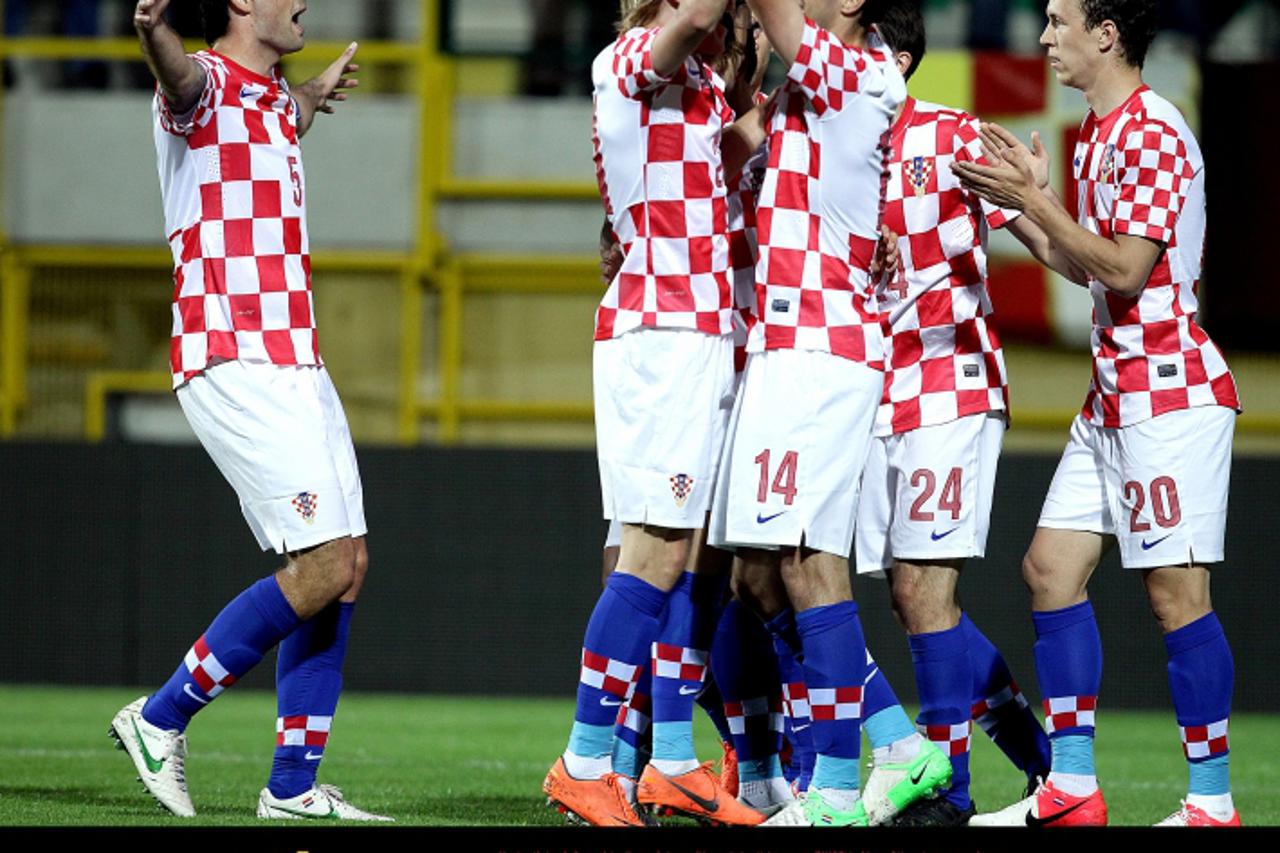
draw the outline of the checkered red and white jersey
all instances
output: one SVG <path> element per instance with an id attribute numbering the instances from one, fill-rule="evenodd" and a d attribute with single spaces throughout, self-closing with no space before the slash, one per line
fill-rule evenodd
<path id="1" fill-rule="evenodd" d="M 1083 124 L 1073 166 L 1079 189 L 1079 223 L 1108 240 L 1121 235 L 1144 237 L 1165 246 L 1142 292 L 1131 298 L 1116 294 L 1094 279 L 1089 284 L 1094 303 L 1093 346 L 1093 379 L 1081 414 L 1093 425 L 1111 428 L 1128 426 L 1168 412 L 1209 405 L 1240 408 L 1236 384 L 1220 351 L 1195 321 L 1198 305 L 1196 292 L 1202 264 L 1206 219 L 1204 162 L 1198 143 L 1177 108 L 1145 86 L 1104 118 L 1089 112 Z"/>
<path id="2" fill-rule="evenodd" d="M 274 71 L 271 77 L 259 75 L 212 51 L 203 51 L 192 56 L 206 73 L 205 89 L 190 116 L 174 116 L 158 89 L 153 104 L 154 129 L 168 238 L 176 265 L 170 364 L 176 388 L 219 359 L 254 361 L 285 365 L 320 364 L 310 283 L 311 275 L 304 198 L 305 181 L 298 138 L 296 108 L 284 78 Z"/>
<path id="3" fill-rule="evenodd" d="M 806 18 L 802 44 L 767 117 L 770 157 L 758 201 L 757 321 L 748 340 L 749 353 L 783 348 L 824 351 L 879 367 L 883 358 L 876 303 L 868 275 L 880 223 L 887 134 L 896 108 L 906 98 L 906 86 L 879 37 L 873 34 L 871 49 L 852 48 Z"/>
<path id="4" fill-rule="evenodd" d="M 757 196 L 763 177 L 768 155 L 767 146 L 762 146 L 729 182 L 728 209 L 728 222 L 734 305 L 733 333 L 735 370 L 740 373 L 746 368 L 746 346 L 750 331 L 755 322 L 755 291 L 756 261 L 758 254 L 757 219 L 756 214 Z"/>
<path id="5" fill-rule="evenodd" d="M 900 262 L 897 275 L 877 292 L 886 346 L 886 377 L 884 398 L 877 417 L 876 433 L 882 436 L 950 422 L 971 414 L 1008 410 L 1007 376 L 1000 341 L 990 320 L 993 310 L 987 287 L 987 229 L 1003 227 L 1017 213 L 992 206 L 964 189 L 950 167 L 954 161 L 982 161 L 978 120 L 961 111 L 909 98 L 891 133 L 883 222 L 899 236 Z"/>
<path id="6" fill-rule="evenodd" d="M 721 132 L 734 120 L 720 77 L 709 67 L 691 56 L 671 78 L 662 77 L 653 69 L 652 46 L 659 29 L 634 29 L 624 34 L 596 57 L 592 68 L 594 91 L 593 142 L 598 183 L 607 214 L 625 256 L 619 272 L 608 288 L 597 313 L 595 340 L 608 340 L 640 327 L 686 328 L 720 336 L 732 333 L 733 314 L 726 183 L 721 158 Z"/>

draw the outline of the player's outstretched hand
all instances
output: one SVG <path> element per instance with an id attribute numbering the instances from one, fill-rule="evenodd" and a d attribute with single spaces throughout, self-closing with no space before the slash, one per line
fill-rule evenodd
<path id="1" fill-rule="evenodd" d="M 152 30 L 163 21 L 163 15 L 171 0 L 139 0 L 136 6 L 134 16 L 134 27 L 140 31 L 148 32 Z"/>
<path id="2" fill-rule="evenodd" d="M 955 160 L 950 167 L 965 188 L 993 205 L 1008 209 L 1025 210 L 1033 196 L 1040 194 L 1032 164 L 1004 149 L 996 148 L 987 154 L 988 163 Z"/>
<path id="3" fill-rule="evenodd" d="M 358 49 L 358 43 L 352 42 L 342 54 L 321 74 L 303 83 L 294 93 L 300 107 L 299 134 L 304 134 L 310 127 L 317 112 L 333 114 L 336 110 L 331 102 L 347 101 L 347 90 L 357 88 L 360 82 L 353 75 L 359 71 L 359 65 L 352 63 Z"/>
<path id="4" fill-rule="evenodd" d="M 1029 169 L 1039 190 L 1046 188 L 1049 184 L 1051 160 L 1047 150 L 1044 146 L 1038 131 L 1032 131 L 1030 148 L 1019 140 L 1013 133 L 995 123 L 983 123 L 980 131 L 985 154 L 988 160 L 995 162 L 1000 159 L 1019 167 Z"/>
<path id="5" fill-rule="evenodd" d="M 891 278 L 896 276 L 900 263 L 899 236 L 886 225 L 881 225 L 880 238 L 871 262 L 870 276 L 873 281 L 878 281 L 884 276 Z"/>

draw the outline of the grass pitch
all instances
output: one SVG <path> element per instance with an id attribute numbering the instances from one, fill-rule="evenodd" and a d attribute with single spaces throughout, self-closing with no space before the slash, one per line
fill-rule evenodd
<path id="1" fill-rule="evenodd" d="M 0 826 L 261 826 L 254 816 L 257 795 L 268 776 L 275 733 L 275 701 L 272 693 L 231 690 L 199 716 L 189 731 L 188 781 L 199 815 L 193 822 L 182 821 L 158 810 L 136 781 L 131 763 L 106 734 L 111 717 L 141 690 L 4 686 L 0 695 Z M 560 825 L 563 819 L 545 806 L 539 787 L 544 773 L 564 745 L 572 713 L 571 700 L 464 698 L 356 693 L 343 696 L 320 777 L 343 788 L 350 801 L 363 808 L 395 816 L 400 826 L 497 826 Z M 1113 825 L 1150 825 L 1173 811 L 1185 792 L 1187 774 L 1172 713 L 1104 711 L 1099 716 L 1098 766 Z M 1280 825 L 1280 715 L 1238 714 L 1231 719 L 1232 777 L 1235 800 L 1246 825 Z M 1020 796 L 1023 779 L 980 732 L 974 732 L 973 793 L 981 811 L 1003 806 Z M 721 755 L 714 731 L 699 711 L 696 727 L 701 758 Z"/>

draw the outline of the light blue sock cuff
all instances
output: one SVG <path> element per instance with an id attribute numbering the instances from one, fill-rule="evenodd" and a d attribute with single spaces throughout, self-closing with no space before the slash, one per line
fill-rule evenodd
<path id="1" fill-rule="evenodd" d="M 1052 737 L 1050 741 L 1052 750 L 1052 771 L 1056 772 L 1083 775 L 1096 775 L 1094 756 L 1094 738 L 1083 735 L 1065 735 L 1060 737 Z"/>
<path id="2" fill-rule="evenodd" d="M 634 780 L 638 779 L 648 761 L 648 757 L 639 752 L 635 747 L 620 738 L 616 738 L 613 743 L 612 760 L 612 768 L 614 772 L 624 775 Z"/>
<path id="3" fill-rule="evenodd" d="M 862 727 L 873 749 L 886 747 L 897 741 L 915 734 L 917 730 L 901 705 L 893 705 L 878 712 L 863 721 Z"/>
<path id="4" fill-rule="evenodd" d="M 1226 753 L 1201 761 L 1189 763 L 1190 777 L 1188 794 L 1207 795 L 1220 795 L 1230 793 L 1229 772 L 1229 757 Z"/>
<path id="5" fill-rule="evenodd" d="M 575 721 L 571 731 L 568 748 L 571 753 L 586 758 L 601 758 L 611 755 L 614 737 L 614 725 L 598 726 Z"/>
<path id="6" fill-rule="evenodd" d="M 686 761 L 696 759 L 691 722 L 656 722 L 652 723 L 653 759 Z"/>
<path id="7" fill-rule="evenodd" d="M 824 788 L 853 791 L 860 789 L 860 775 L 859 758 L 842 758 L 818 754 L 809 789 Z"/>

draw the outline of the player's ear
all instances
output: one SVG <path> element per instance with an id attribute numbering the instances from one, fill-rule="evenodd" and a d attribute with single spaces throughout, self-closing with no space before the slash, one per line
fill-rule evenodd
<path id="1" fill-rule="evenodd" d="M 900 72 L 905 78 L 914 58 L 910 53 L 904 51 L 896 53 L 895 58 L 896 65 Z"/>
<path id="2" fill-rule="evenodd" d="M 1095 42 L 1100 53 L 1107 54 L 1119 49 L 1119 36 L 1118 29 L 1114 21 L 1108 19 L 1101 22 L 1093 31 Z"/>
<path id="3" fill-rule="evenodd" d="M 255 4 L 255 0 L 228 0 L 228 4 L 232 13 L 244 16 L 249 15 L 253 10 Z"/>

